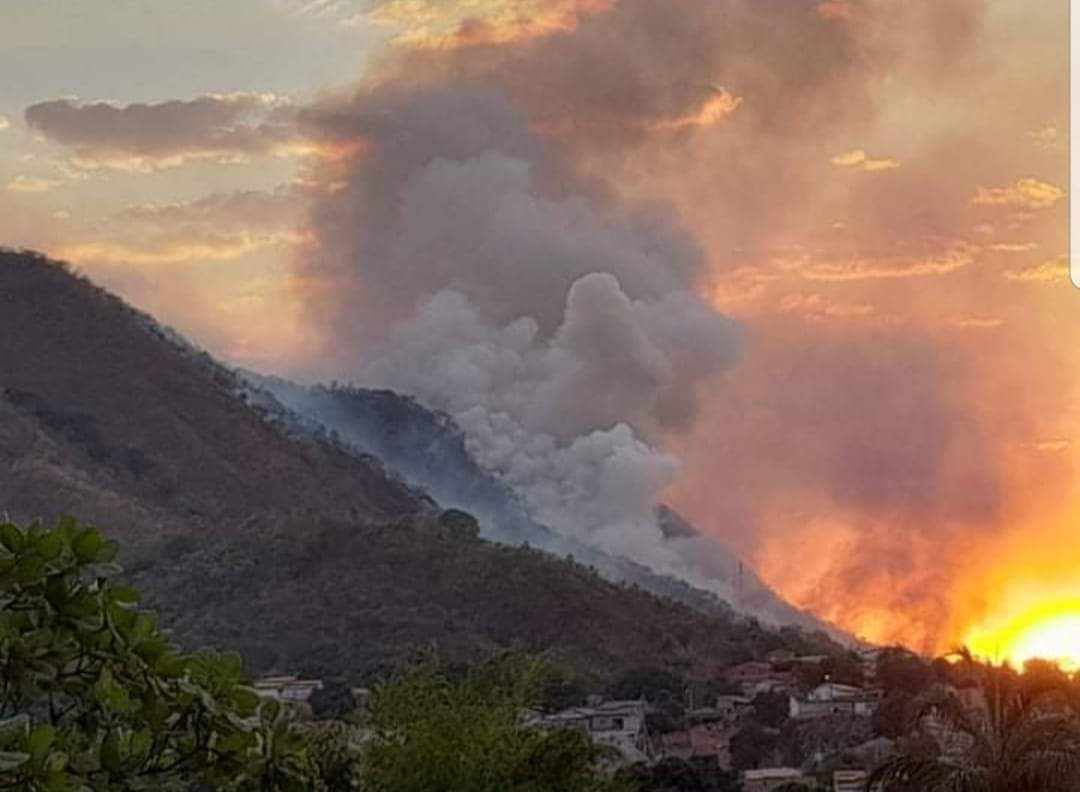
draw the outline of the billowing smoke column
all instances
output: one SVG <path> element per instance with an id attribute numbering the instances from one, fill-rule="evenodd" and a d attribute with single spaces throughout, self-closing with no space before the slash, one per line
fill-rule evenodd
<path id="1" fill-rule="evenodd" d="M 571 172 L 555 150 L 544 144 L 500 95 L 489 91 L 428 90 L 367 96 L 348 111 L 311 114 L 320 131 L 362 139 L 365 153 L 342 173 L 331 197 L 318 206 L 314 222 L 323 252 L 305 271 L 323 309 L 330 305 L 341 364 L 361 382 L 390 386 L 451 414 L 464 430 L 476 459 L 519 493 L 533 519 L 591 545 L 685 577 L 689 568 L 663 540 L 654 510 L 678 471 L 678 461 L 655 446 L 657 437 L 693 424 L 699 392 L 737 361 L 739 329 L 698 297 L 693 288 L 704 263 L 698 246 L 663 213 L 618 205 Z"/>
<path id="2" fill-rule="evenodd" d="M 1040 448 L 1068 392 L 1039 329 L 1057 327 L 1037 309 L 1022 310 L 986 233 L 1008 248 L 1030 220 L 994 215 L 972 198 L 980 187 L 1012 184 L 1029 173 L 1029 132 L 1056 104 L 1061 81 L 1037 84 L 995 60 L 1020 34 L 986 38 L 1004 4 L 981 0 L 900 3 L 887 0 L 579 0 L 553 29 L 535 30 L 523 23 L 498 31 L 480 17 L 425 43 L 422 29 L 376 69 L 356 95 L 325 100 L 301 115 L 306 133 L 342 155 L 310 173 L 317 252 L 296 263 L 296 287 L 328 342 L 324 369 L 336 376 L 397 387 L 455 415 L 480 460 L 518 490 L 536 519 L 584 541 L 722 590 L 723 571 L 704 540 L 663 541 L 651 511 L 662 495 L 760 564 L 783 592 L 852 628 L 933 648 L 946 641 L 954 584 L 973 546 L 1005 527 L 1061 470 Z M 747 338 L 699 297 L 706 281 L 746 309 Z M 386 5 L 438 19 L 436 2 L 389 0 Z M 1017 105 L 987 125 L 984 103 L 1000 95 Z M 492 8 L 536 8 L 529 0 L 491 3 Z M 1011 29 L 1044 11 L 1016 11 Z M 977 327 L 999 328 L 991 342 L 979 339 Z M 1034 367 L 1047 387 L 1029 387 Z"/>

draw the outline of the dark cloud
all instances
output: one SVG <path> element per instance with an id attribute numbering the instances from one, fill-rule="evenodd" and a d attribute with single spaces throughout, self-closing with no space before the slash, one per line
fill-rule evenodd
<path id="1" fill-rule="evenodd" d="M 174 100 L 153 104 L 136 103 L 123 105 L 101 102 L 85 104 L 67 99 L 53 100 L 31 105 L 25 112 L 26 125 L 46 138 L 71 148 L 76 158 L 83 164 L 136 168 L 178 163 L 191 158 L 237 158 L 282 153 L 298 142 L 292 120 L 293 108 L 270 94 L 234 93 L 221 95 L 209 95 L 190 100 Z"/>

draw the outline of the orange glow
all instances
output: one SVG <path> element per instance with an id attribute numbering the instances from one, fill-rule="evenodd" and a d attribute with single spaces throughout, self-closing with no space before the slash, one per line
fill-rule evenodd
<path id="1" fill-rule="evenodd" d="M 979 656 L 1020 665 L 1034 657 L 1055 661 L 1068 670 L 1080 668 L 1080 598 L 1044 602 L 1017 616 L 976 628 L 967 636 L 966 644 Z"/>

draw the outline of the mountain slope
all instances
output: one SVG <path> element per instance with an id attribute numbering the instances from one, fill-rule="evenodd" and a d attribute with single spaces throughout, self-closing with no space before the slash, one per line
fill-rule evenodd
<path id="1" fill-rule="evenodd" d="M 119 530 L 135 526 L 131 520 L 120 518 L 104 504 L 120 501 L 143 516 L 157 512 L 165 522 L 175 517 L 190 525 L 205 525 L 221 520 L 238 521 L 261 511 L 316 511 L 383 519 L 425 509 L 424 498 L 387 474 L 375 461 L 363 461 L 329 444 L 285 437 L 239 399 L 235 377 L 204 354 L 172 342 L 153 322 L 104 291 L 36 257 L 0 251 L 0 310 L 6 329 L 0 336 L 0 409 L 21 427 L 4 430 L 45 451 L 50 462 L 32 462 L 15 444 L 0 446 L 0 456 L 14 473 L 0 479 L 0 499 L 12 513 L 40 513 L 40 494 L 63 482 L 85 494 L 96 493 L 89 503 L 77 498 L 86 518 L 107 519 Z"/>
<path id="2" fill-rule="evenodd" d="M 729 603 L 739 612 L 756 616 L 767 623 L 794 625 L 812 629 L 831 629 L 778 597 L 751 569 L 716 540 L 703 538 L 701 532 L 668 507 L 659 508 L 657 522 L 668 543 L 695 542 L 695 555 L 712 557 L 714 574 L 721 576 L 729 591 L 727 601 L 668 575 L 661 575 L 638 563 L 606 554 L 571 537 L 558 534 L 531 519 L 513 490 L 481 467 L 469 452 L 464 434 L 450 416 L 430 410 L 411 398 L 390 391 L 351 387 L 301 386 L 276 377 L 267 377 L 245 372 L 243 376 L 252 386 L 251 399 L 274 411 L 276 402 L 358 450 L 377 456 L 412 485 L 424 488 L 443 506 L 463 509 L 480 517 L 483 535 L 499 542 L 530 545 L 561 556 L 568 555 L 597 568 L 610 579 L 629 583 L 702 609 L 728 609 Z"/>
<path id="3" fill-rule="evenodd" d="M 236 647 L 258 668 L 315 669 L 325 673 L 350 671 L 399 658 L 421 646 L 437 645 L 446 654 L 464 657 L 499 647 L 551 651 L 578 667 L 602 675 L 640 665 L 684 667 L 699 672 L 785 644 L 801 650 L 829 647 L 823 638 L 769 631 L 718 608 L 709 614 L 605 581 L 587 568 L 532 550 L 497 546 L 440 517 L 433 501 L 384 469 L 381 463 L 316 432 L 301 431 L 249 400 L 236 376 L 106 292 L 35 255 L 0 251 L 0 313 L 6 325 L 0 336 L 0 513 L 49 519 L 66 512 L 94 521 L 124 541 L 127 571 L 184 642 Z"/>

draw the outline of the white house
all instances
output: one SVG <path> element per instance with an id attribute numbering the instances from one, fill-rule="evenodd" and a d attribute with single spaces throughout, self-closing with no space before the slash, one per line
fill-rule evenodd
<path id="1" fill-rule="evenodd" d="M 789 697 L 789 716 L 794 719 L 803 719 L 823 717 L 831 715 L 850 715 L 868 718 L 876 709 L 880 700 L 880 693 L 851 686 L 834 683 L 825 683 L 816 687 L 804 696 L 793 695 Z"/>
<path id="2" fill-rule="evenodd" d="M 838 769 L 833 772 L 833 792 L 867 792 L 869 776 L 867 770 L 855 769 Z"/>
<path id="3" fill-rule="evenodd" d="M 306 680 L 292 675 L 277 675 L 264 677 L 254 682 L 254 688 L 260 696 L 284 702 L 295 703 L 307 702 L 316 690 L 322 690 L 323 684 L 321 680 Z"/>
<path id="4" fill-rule="evenodd" d="M 744 771 L 742 779 L 743 792 L 768 792 L 790 784 L 803 784 L 810 785 L 814 784 L 814 779 L 806 775 L 799 769 L 787 767 L 772 767 Z"/>
<path id="5" fill-rule="evenodd" d="M 587 733 L 595 743 L 616 749 L 624 762 L 631 763 L 650 760 L 653 752 L 646 729 L 645 719 L 646 711 L 645 703 L 639 700 L 629 701 L 609 701 L 596 703 L 589 706 L 575 707 L 550 715 L 540 717 L 533 722 L 542 727 L 576 729 Z"/>

